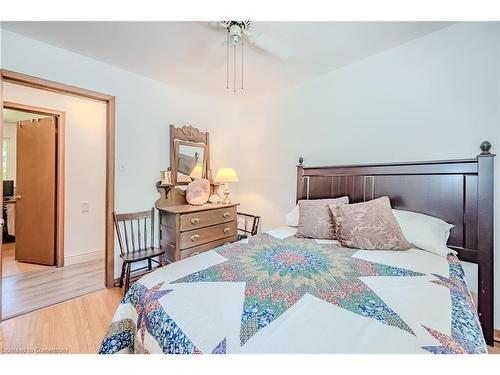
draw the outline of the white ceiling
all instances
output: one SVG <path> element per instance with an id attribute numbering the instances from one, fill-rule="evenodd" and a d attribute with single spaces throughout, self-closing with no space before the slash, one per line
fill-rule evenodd
<path id="1" fill-rule="evenodd" d="M 208 26 L 208 22 L 2 22 L 2 27 L 20 34 L 103 61 L 126 70 L 168 83 L 177 85 L 198 93 L 215 96 L 235 95 L 225 89 L 225 34 Z M 245 86 L 244 95 L 250 97 L 305 81 L 379 52 L 396 46 L 447 26 L 451 22 L 253 22 L 252 30 L 278 39 L 293 49 L 295 53 L 289 60 L 283 61 L 250 46 L 245 49 Z"/>

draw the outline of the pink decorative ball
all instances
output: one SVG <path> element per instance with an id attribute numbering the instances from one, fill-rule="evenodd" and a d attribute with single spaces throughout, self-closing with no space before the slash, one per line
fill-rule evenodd
<path id="1" fill-rule="evenodd" d="M 210 182 L 206 179 L 198 179 L 188 184 L 186 192 L 186 199 L 189 204 L 194 205 L 203 205 L 208 201 L 210 193 Z"/>

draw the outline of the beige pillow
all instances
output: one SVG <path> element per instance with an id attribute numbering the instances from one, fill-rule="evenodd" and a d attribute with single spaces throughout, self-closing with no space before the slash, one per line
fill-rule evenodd
<path id="1" fill-rule="evenodd" d="M 346 196 L 341 198 L 329 199 L 303 200 L 298 201 L 299 211 L 299 221 L 296 234 L 296 237 L 322 239 L 336 239 L 332 221 L 332 215 L 329 206 L 345 205 L 349 203 L 349 198 Z"/>
<path id="2" fill-rule="evenodd" d="M 384 196 L 370 201 L 347 205 L 338 206 L 332 205 L 329 206 L 332 212 L 332 217 L 335 228 L 336 236 L 343 246 L 351 248 L 374 250 L 405 250 L 411 247 L 410 243 L 406 240 L 398 223 L 392 211 L 390 201 L 388 197 Z"/>

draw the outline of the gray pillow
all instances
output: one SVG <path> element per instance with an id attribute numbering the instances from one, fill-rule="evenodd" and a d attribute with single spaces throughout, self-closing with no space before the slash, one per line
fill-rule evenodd
<path id="1" fill-rule="evenodd" d="M 352 248 L 372 250 L 405 250 L 411 247 L 410 243 L 406 240 L 392 210 L 389 198 L 385 196 L 370 201 L 341 206 L 330 205 L 336 235 L 342 246 Z"/>
<path id="2" fill-rule="evenodd" d="M 332 219 L 332 215 L 329 206 L 345 205 L 349 203 L 349 198 L 347 196 L 339 198 L 329 199 L 301 200 L 298 202 L 299 210 L 299 221 L 296 234 L 296 237 L 322 239 L 336 239 Z"/>

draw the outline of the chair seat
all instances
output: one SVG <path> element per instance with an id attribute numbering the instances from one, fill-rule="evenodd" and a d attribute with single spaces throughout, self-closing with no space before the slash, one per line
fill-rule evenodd
<path id="1" fill-rule="evenodd" d="M 120 255 L 122 259 L 126 262 L 135 262 L 145 260 L 149 258 L 158 256 L 163 254 L 164 252 L 165 251 L 160 248 L 146 248 L 148 249 L 143 249 L 137 250 L 132 253 L 127 253 Z"/>

